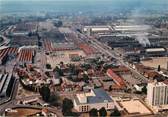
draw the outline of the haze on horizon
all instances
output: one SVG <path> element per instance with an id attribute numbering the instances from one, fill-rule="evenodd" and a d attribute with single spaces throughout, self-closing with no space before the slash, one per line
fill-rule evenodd
<path id="1" fill-rule="evenodd" d="M 0 13 L 7 13 L 26 12 L 49 12 L 53 11 L 58 12 L 80 12 L 78 11 L 85 12 L 108 12 L 118 10 L 120 11 L 129 9 L 134 10 L 136 10 L 135 9 L 139 11 L 145 10 L 156 11 L 154 10 L 161 11 L 168 11 L 168 0 L 0 0 Z"/>

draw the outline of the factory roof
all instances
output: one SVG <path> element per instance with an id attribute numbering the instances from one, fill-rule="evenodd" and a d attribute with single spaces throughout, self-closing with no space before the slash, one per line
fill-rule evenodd
<path id="1" fill-rule="evenodd" d="M 18 50 L 18 48 L 13 47 L 10 47 L 0 50 L 0 60 L 1 60 L 5 57 L 7 56 L 5 55 L 13 54 L 17 54 Z"/>
<path id="2" fill-rule="evenodd" d="M 157 52 L 166 51 L 165 48 L 149 48 L 144 51 L 148 52 Z"/>
<path id="3" fill-rule="evenodd" d="M 19 61 L 28 62 L 32 62 L 33 59 L 34 49 L 28 48 L 30 49 L 21 49 L 20 53 L 19 54 Z"/>
<path id="4" fill-rule="evenodd" d="M 77 49 L 77 48 L 74 43 L 56 43 L 50 40 L 44 40 L 44 46 L 46 51 L 61 51 L 72 50 Z"/>
<path id="5" fill-rule="evenodd" d="M 85 53 L 85 54 L 89 55 L 94 53 L 95 52 L 94 48 L 84 43 L 80 44 L 79 43 L 79 48 L 83 50 Z"/>
<path id="6" fill-rule="evenodd" d="M 95 30 L 95 32 L 98 31 L 110 31 L 111 27 L 112 26 L 106 26 L 100 25 L 102 26 L 86 26 L 84 27 L 84 31 L 87 31 L 87 29 L 92 29 L 90 30 L 94 32 Z"/>
<path id="7" fill-rule="evenodd" d="M 114 28 L 115 30 L 128 31 L 132 31 L 143 30 L 147 30 L 151 27 L 147 25 L 121 25 L 119 26 L 115 26 Z"/>

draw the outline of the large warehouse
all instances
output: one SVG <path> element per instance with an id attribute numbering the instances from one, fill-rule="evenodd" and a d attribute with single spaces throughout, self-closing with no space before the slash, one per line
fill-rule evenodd
<path id="1" fill-rule="evenodd" d="M 146 56 L 147 57 L 162 57 L 167 55 L 167 51 L 166 48 L 160 47 L 154 47 L 152 48 L 145 48 L 141 53 L 141 54 Z"/>
<path id="2" fill-rule="evenodd" d="M 146 25 L 121 25 L 117 26 L 114 26 L 115 31 L 129 32 L 134 32 L 145 31 L 145 32 L 150 29 L 150 26 Z"/>
<path id="3" fill-rule="evenodd" d="M 7 97 L 9 97 L 11 92 L 12 87 L 14 79 L 12 78 L 12 74 L 0 74 L 0 98 Z"/>

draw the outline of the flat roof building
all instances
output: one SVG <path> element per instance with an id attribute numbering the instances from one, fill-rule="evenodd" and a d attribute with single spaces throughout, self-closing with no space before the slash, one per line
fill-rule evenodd
<path id="1" fill-rule="evenodd" d="M 87 33 L 89 35 L 96 33 L 97 34 L 105 34 L 111 32 L 113 30 L 112 27 L 107 25 L 107 26 L 100 25 L 96 25 L 94 26 L 86 26 L 83 28 L 83 32 Z"/>
<path id="2" fill-rule="evenodd" d="M 141 50 L 141 54 L 146 56 L 149 57 L 162 57 L 167 56 L 167 49 L 163 47 L 151 47 L 147 48 L 143 48 L 145 49 L 142 51 Z"/>
<path id="3" fill-rule="evenodd" d="M 108 110 L 110 109 L 114 109 L 114 102 L 112 98 L 101 88 L 96 88 L 98 89 L 92 89 L 90 92 L 78 94 L 75 95 L 74 104 L 74 108 L 79 112 L 87 112 L 91 110 L 93 108 L 99 109 L 103 107 L 106 107 L 104 108 Z"/>
<path id="4" fill-rule="evenodd" d="M 142 31 L 146 31 L 150 29 L 151 27 L 148 25 L 121 25 L 117 26 L 114 26 L 115 31 L 122 31 L 129 32 L 130 31 L 135 32 L 138 31 L 136 32 Z"/>

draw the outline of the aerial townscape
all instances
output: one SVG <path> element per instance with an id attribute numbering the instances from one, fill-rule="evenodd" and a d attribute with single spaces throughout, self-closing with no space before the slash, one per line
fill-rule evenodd
<path id="1" fill-rule="evenodd" d="M 168 3 L 164 0 L 157 0 L 153 2 L 150 0 L 119 0 L 117 3 L 117 0 L 71 0 L 67 1 L 51 0 L 42 0 L 41 2 L 37 0 L 29 2 L 28 0 L 0 0 L 0 116 L 14 116 L 18 117 L 22 116 L 35 117 L 33 116 L 76 117 L 166 117 L 168 114 Z"/>

